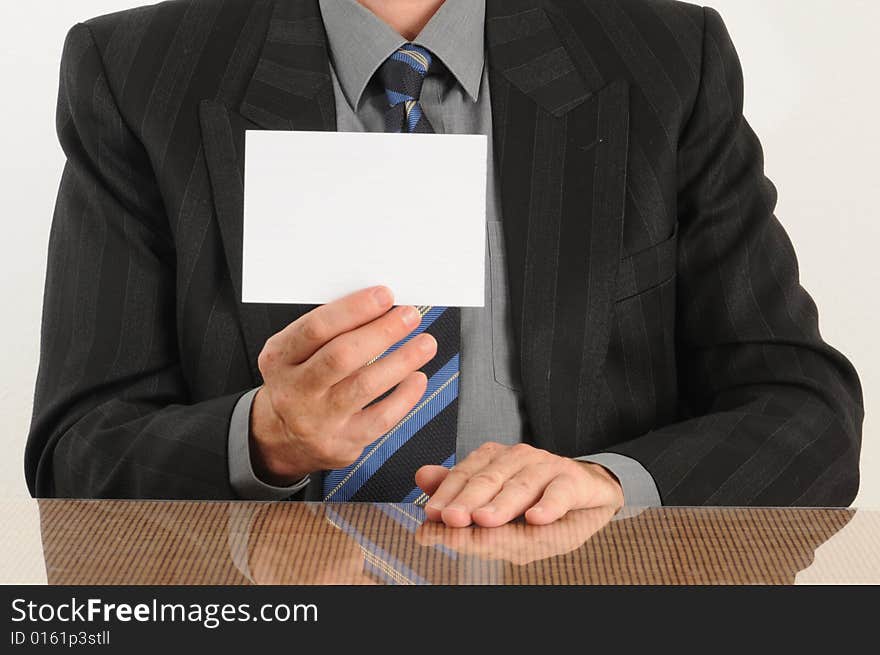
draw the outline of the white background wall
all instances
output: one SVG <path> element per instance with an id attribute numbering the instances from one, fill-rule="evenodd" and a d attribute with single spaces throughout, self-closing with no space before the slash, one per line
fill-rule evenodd
<path id="1" fill-rule="evenodd" d="M 746 77 L 746 114 L 765 145 L 767 171 L 781 192 L 777 214 L 789 231 L 800 258 L 803 283 L 819 304 L 823 336 L 856 363 L 863 383 L 867 409 L 862 460 L 862 487 L 856 505 L 880 507 L 880 444 L 875 433 L 874 411 L 880 404 L 880 347 L 876 342 L 880 318 L 878 262 L 880 258 L 880 213 L 876 206 L 880 145 L 879 94 L 876 81 L 880 52 L 880 3 L 875 0 L 707 0 L 725 19 L 740 53 Z M 0 345 L 0 496 L 26 496 L 22 463 L 38 357 L 40 313 L 49 225 L 64 160 L 53 131 L 60 51 L 67 28 L 81 19 L 142 4 L 124 0 L 44 0 L 34 3 L 0 2 L 0 24 L 5 27 L 0 44 L 0 79 L 5 93 L 0 105 L 0 196 L 5 212 L 0 240 Z"/>

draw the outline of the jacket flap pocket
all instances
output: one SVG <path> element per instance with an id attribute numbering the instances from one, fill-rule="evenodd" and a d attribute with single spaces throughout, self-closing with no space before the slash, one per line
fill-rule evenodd
<path id="1" fill-rule="evenodd" d="M 678 226 L 676 222 L 675 230 L 669 238 L 658 244 L 633 255 L 621 261 L 619 270 L 616 297 L 618 301 L 629 298 L 661 284 L 675 276 L 677 264 L 677 248 Z"/>

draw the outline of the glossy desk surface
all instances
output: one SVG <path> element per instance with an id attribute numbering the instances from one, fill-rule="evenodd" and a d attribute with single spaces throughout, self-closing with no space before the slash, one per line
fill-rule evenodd
<path id="1" fill-rule="evenodd" d="M 553 526 L 536 527 L 518 523 L 496 529 L 452 529 L 425 522 L 421 508 L 411 505 L 189 502 L 22 500 L 0 502 L 0 583 L 47 584 L 566 584 L 793 584 L 880 583 L 880 511 L 812 509 L 626 509 L 614 517 L 601 510 L 574 512 Z"/>

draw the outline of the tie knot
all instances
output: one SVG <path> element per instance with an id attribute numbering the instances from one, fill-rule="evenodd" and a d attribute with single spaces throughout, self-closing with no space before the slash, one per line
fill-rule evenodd
<path id="1" fill-rule="evenodd" d="M 390 107 L 395 107 L 403 103 L 419 101 L 424 80 L 433 63 L 433 59 L 429 51 L 421 47 L 411 44 L 405 44 L 389 57 L 380 68 L 379 76 L 385 90 Z"/>

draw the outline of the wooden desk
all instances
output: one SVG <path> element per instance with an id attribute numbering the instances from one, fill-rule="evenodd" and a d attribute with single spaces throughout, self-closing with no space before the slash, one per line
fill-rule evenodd
<path id="1" fill-rule="evenodd" d="M 699 509 L 683 508 L 627 510 L 613 518 L 601 511 L 575 512 L 554 526 L 534 527 L 519 523 L 493 530 L 477 528 L 451 529 L 424 522 L 423 510 L 413 505 L 331 505 L 282 503 L 177 502 L 24 500 L 0 502 L 0 519 L 6 528 L 0 535 L 0 583 L 113 584 L 538 584 L 763 584 L 880 582 L 880 512 L 794 509 Z"/>

